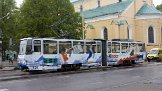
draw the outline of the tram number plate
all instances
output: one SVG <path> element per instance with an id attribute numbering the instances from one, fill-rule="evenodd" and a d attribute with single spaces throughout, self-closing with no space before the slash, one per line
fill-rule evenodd
<path id="1" fill-rule="evenodd" d="M 38 69 L 38 66 L 33 66 L 33 69 Z"/>

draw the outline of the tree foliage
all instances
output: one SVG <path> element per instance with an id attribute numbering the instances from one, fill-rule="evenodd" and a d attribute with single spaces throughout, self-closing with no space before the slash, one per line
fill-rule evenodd
<path id="1" fill-rule="evenodd" d="M 70 0 L 24 0 L 24 1 L 20 8 L 17 8 L 15 4 L 15 0 L 0 0 L 0 28 L 2 29 L 3 33 L 3 45 L 4 49 L 8 49 L 9 45 L 9 41 L 11 37 L 14 41 L 15 46 L 12 46 L 12 49 L 18 48 L 20 38 L 29 37 L 45 37 L 68 38 L 72 38 L 77 39 L 81 38 L 82 34 L 81 28 L 82 30 L 81 18 L 79 14 L 74 11 L 74 7 L 73 6 L 70 2 Z"/>
<path id="2" fill-rule="evenodd" d="M 14 27 L 14 21 L 13 12 L 16 7 L 15 6 L 15 0 L 0 0 L 0 28 L 2 29 L 3 35 L 2 34 L 3 40 L 3 48 L 6 49 L 9 47 L 9 39 L 14 37 L 14 32 L 15 34 Z"/>
<path id="3" fill-rule="evenodd" d="M 158 4 L 156 8 L 160 11 L 162 12 L 162 4 L 159 5 Z"/>
<path id="4" fill-rule="evenodd" d="M 24 2 L 20 8 L 19 17 L 19 31 L 23 32 L 18 36 L 23 37 L 53 37 L 60 38 L 64 37 L 69 38 L 81 38 L 82 33 L 81 32 L 82 26 L 81 22 L 81 18 L 79 15 L 79 13 L 75 13 L 73 5 L 70 2 L 70 0 L 24 0 Z"/>

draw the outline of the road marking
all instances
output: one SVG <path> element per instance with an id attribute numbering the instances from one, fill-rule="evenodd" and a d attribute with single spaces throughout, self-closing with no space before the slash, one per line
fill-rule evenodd
<path id="1" fill-rule="evenodd" d="M 132 69 L 126 69 L 129 71 L 134 70 Z"/>
<path id="2" fill-rule="evenodd" d="M 57 77 L 60 78 L 69 78 L 71 76 L 59 76 L 61 77 Z"/>
<path id="3" fill-rule="evenodd" d="M 93 85 L 97 84 L 101 84 L 105 82 L 93 82 L 95 83 L 90 83 L 88 84 L 93 84 Z"/>
<path id="4" fill-rule="evenodd" d="M 131 78 L 140 78 L 142 76 L 134 76 Z"/>
<path id="5" fill-rule="evenodd" d="M 9 89 L 0 89 L 0 91 L 9 91 Z"/>
<path id="6" fill-rule="evenodd" d="M 13 81 L 15 80 L 11 81 L 6 82 L 6 83 L 11 84 L 16 83 L 20 83 L 29 82 L 33 81 L 33 79 L 30 79 L 26 80 L 19 80 Z"/>

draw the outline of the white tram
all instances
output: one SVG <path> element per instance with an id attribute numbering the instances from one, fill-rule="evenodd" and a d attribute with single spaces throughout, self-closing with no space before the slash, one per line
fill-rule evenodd
<path id="1" fill-rule="evenodd" d="M 93 40 L 84 40 L 64 39 L 44 38 L 22 38 L 20 44 L 20 48 L 18 58 L 18 65 L 22 70 L 26 69 L 30 71 L 54 70 L 58 70 L 60 69 L 64 70 L 69 69 L 78 69 L 82 66 L 83 67 L 100 66 L 102 63 L 102 58 L 101 41 Z M 119 41 L 107 41 L 107 65 L 119 65 L 131 63 L 136 63 L 143 62 L 145 58 L 146 54 L 145 52 L 144 43 L 140 42 Z"/>

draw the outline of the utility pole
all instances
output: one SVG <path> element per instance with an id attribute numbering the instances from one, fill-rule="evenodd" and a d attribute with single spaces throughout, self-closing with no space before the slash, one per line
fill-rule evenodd
<path id="1" fill-rule="evenodd" d="M 107 39 L 103 39 L 105 40 L 101 40 L 102 46 L 102 66 L 107 66 Z"/>
<path id="2" fill-rule="evenodd" d="M 82 29 L 83 35 L 83 39 L 85 39 L 85 35 L 84 26 L 84 17 L 83 6 L 84 0 L 83 0 L 80 8 L 80 11 L 82 14 L 81 13 L 82 17 Z"/>

